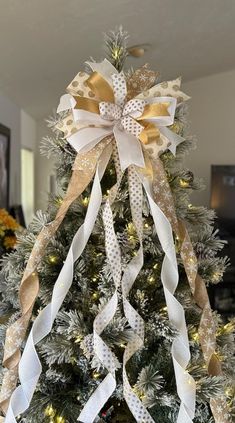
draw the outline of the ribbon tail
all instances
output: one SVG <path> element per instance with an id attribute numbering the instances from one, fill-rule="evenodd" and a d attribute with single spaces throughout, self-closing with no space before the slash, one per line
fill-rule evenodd
<path id="1" fill-rule="evenodd" d="M 57 108 L 57 113 L 59 113 L 72 108 L 76 105 L 76 101 L 72 95 L 68 94 L 65 94 L 60 98 L 60 102 Z"/>
<path id="2" fill-rule="evenodd" d="M 89 399 L 79 416 L 78 421 L 85 423 L 93 423 L 96 417 L 107 401 L 114 391 L 116 387 L 116 381 L 114 376 L 110 372 L 100 384 L 94 393 Z M 105 396 L 104 394 L 105 391 Z"/>
<path id="3" fill-rule="evenodd" d="M 139 173 L 139 175 L 145 189 L 157 234 L 161 245 L 165 255 L 162 265 L 161 277 L 167 306 L 169 319 L 178 330 L 179 334 L 174 340 L 172 344 L 172 356 L 175 374 L 178 395 L 181 401 L 177 423 L 192 423 L 195 411 L 196 389 L 195 381 L 192 377 L 186 370 L 188 364 L 190 359 L 190 353 L 185 316 L 183 308 L 174 295 L 176 289 L 178 284 L 178 269 L 174 242 L 171 225 L 169 221 L 165 215 L 155 202 L 152 196 L 152 184 Z"/>
<path id="4" fill-rule="evenodd" d="M 116 140 L 118 151 L 121 167 L 122 171 L 123 171 L 130 166 L 134 164 L 139 167 L 143 168 L 145 167 L 145 163 L 141 145 L 138 139 L 133 135 L 123 130 L 121 130 L 115 125 L 113 129 L 113 132 Z"/>
<path id="5" fill-rule="evenodd" d="M 67 138 L 67 140 L 74 149 L 78 152 L 85 153 L 89 151 L 94 147 L 103 139 L 108 136 L 112 134 L 112 129 L 108 128 L 91 128 L 87 127 L 89 128 L 83 128 L 79 130 L 79 131 Z"/>
<path id="6" fill-rule="evenodd" d="M 81 255 L 87 243 L 95 223 L 102 200 L 102 194 L 100 182 L 108 163 L 111 153 L 111 148 L 107 147 L 101 158 L 97 168 L 86 216 L 84 223 L 78 230 L 74 237 L 64 264 L 61 270 L 54 287 L 52 296 L 52 300 L 41 312 L 35 320 L 31 330 L 21 359 L 19 365 L 19 372 L 20 384 L 12 394 L 4 423 L 16 423 L 16 417 L 28 409 L 39 378 L 41 373 L 42 369 L 35 347 L 43 338 L 49 334 L 57 314 L 70 288 L 73 278 L 73 267 L 74 263 Z"/>
<path id="7" fill-rule="evenodd" d="M 126 367 L 127 363 L 136 351 L 143 346 L 144 340 L 144 322 L 142 318 L 129 302 L 128 297 L 130 291 L 143 265 L 144 258 L 143 255 L 143 224 L 142 220 L 143 194 L 142 185 L 134 166 L 130 166 L 128 170 L 128 180 L 132 218 L 138 235 L 140 247 L 136 254 L 128 264 L 124 272 L 122 280 L 122 285 L 123 305 L 125 316 L 135 335 L 131 341 L 129 341 L 125 349 L 123 360 L 123 387 L 124 397 L 130 410 L 135 418 L 137 422 L 155 423 L 153 419 L 141 401 L 134 392 L 129 382 Z"/>
<path id="8" fill-rule="evenodd" d="M 96 316 L 93 327 L 94 329 L 94 351 L 98 358 L 109 373 L 91 396 L 80 413 L 78 420 L 84 423 L 92 423 L 104 405 L 112 394 L 116 386 L 116 382 L 115 373 L 118 361 L 108 346 L 105 344 L 100 335 L 116 313 L 118 302 L 118 293 L 117 291 L 120 284 L 122 271 L 121 264 L 121 254 L 119 244 L 115 233 L 113 216 L 111 206 L 116 197 L 123 175 L 120 168 L 116 144 L 114 144 L 113 154 L 117 177 L 117 183 L 110 189 L 109 194 L 104 207 L 103 216 L 103 220 L 105 232 L 105 244 L 107 257 L 115 287 L 115 291 L 112 297 L 107 303 L 100 313 Z"/>
<path id="9" fill-rule="evenodd" d="M 170 141 L 170 146 L 169 144 L 168 148 L 172 153 L 175 157 L 176 153 L 176 149 L 178 145 L 184 141 L 184 138 L 170 130 L 169 128 L 161 126 L 162 127 L 159 127 L 160 132 Z"/>
<path id="10" fill-rule="evenodd" d="M 88 61 L 86 61 L 86 62 L 93 71 L 93 72 L 97 72 L 102 75 L 111 86 L 112 86 L 112 75 L 118 73 L 117 69 L 106 59 L 103 60 L 103 61 L 99 63 Z"/>

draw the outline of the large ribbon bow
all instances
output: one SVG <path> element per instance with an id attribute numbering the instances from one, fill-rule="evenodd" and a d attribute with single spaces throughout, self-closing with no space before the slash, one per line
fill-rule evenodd
<path id="1" fill-rule="evenodd" d="M 93 71 L 91 75 L 87 74 L 87 78 L 84 82 L 84 86 L 89 88 L 89 97 L 84 96 L 84 91 L 79 95 L 74 96 L 70 94 L 66 94 L 61 97 L 57 111 L 60 112 L 71 109 L 73 114 L 73 120 L 77 126 L 76 132 L 70 135 L 67 139 L 77 152 L 86 152 L 90 150 L 106 136 L 112 134 L 114 135 L 117 145 L 121 167 L 122 171 L 133 164 L 141 167 L 145 167 L 143 151 L 148 150 L 154 152 L 159 149 L 156 144 L 163 144 L 171 150 L 174 155 L 176 147 L 182 141 L 181 137 L 173 132 L 167 127 L 173 124 L 176 106 L 176 98 L 172 97 L 153 97 L 150 95 L 143 99 L 141 94 L 127 101 L 127 86 L 125 76 L 123 72 L 120 73 L 106 60 L 100 63 L 88 62 Z"/>

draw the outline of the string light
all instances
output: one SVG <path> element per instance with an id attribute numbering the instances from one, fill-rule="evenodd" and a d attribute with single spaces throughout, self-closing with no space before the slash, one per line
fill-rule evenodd
<path id="1" fill-rule="evenodd" d="M 119 346 L 124 349 L 125 347 L 126 349 L 126 344 L 122 343 L 119 345 Z"/>
<path id="2" fill-rule="evenodd" d="M 177 236 L 176 235 L 175 242 L 175 246 L 177 254 L 179 251 L 180 253 L 181 247 L 181 239 Z"/>
<path id="3" fill-rule="evenodd" d="M 95 276 L 93 277 L 92 278 L 92 282 L 97 282 L 97 277 Z"/>
<path id="4" fill-rule="evenodd" d="M 48 256 L 48 260 L 50 264 L 57 264 L 59 260 L 59 257 L 56 255 L 52 255 L 52 254 Z"/>
<path id="5" fill-rule="evenodd" d="M 97 300 L 99 298 L 99 294 L 96 290 L 92 295 L 92 299 L 95 300 Z"/>
<path id="6" fill-rule="evenodd" d="M 56 415 L 56 411 L 51 404 L 47 406 L 44 411 L 45 416 L 50 417 L 54 417 Z"/>
<path id="7" fill-rule="evenodd" d="M 186 180 L 181 178 L 180 181 L 180 185 L 182 188 L 186 188 L 189 187 L 189 181 Z"/>
<path id="8" fill-rule="evenodd" d="M 112 52 L 112 56 L 115 60 L 119 59 L 122 53 L 123 49 L 122 47 L 117 47 L 113 49 Z"/>
<path id="9" fill-rule="evenodd" d="M 86 208 L 88 206 L 89 202 L 89 197 L 85 197 L 82 199 L 82 203 Z"/>
<path id="10" fill-rule="evenodd" d="M 136 295 L 139 300 L 143 301 L 145 299 L 145 295 L 143 291 L 139 290 L 137 290 Z"/>
<path id="11" fill-rule="evenodd" d="M 60 416 L 57 416 L 56 419 L 56 423 L 65 423 L 65 421 L 64 417 Z"/>
<path id="12" fill-rule="evenodd" d="M 82 335 L 78 335 L 75 340 L 74 342 L 76 343 L 80 343 L 82 341 L 83 337 Z"/>
<path id="13" fill-rule="evenodd" d="M 155 270 L 158 269 L 159 264 L 157 263 L 156 262 L 153 266 L 154 271 Z"/>
<path id="14" fill-rule="evenodd" d="M 77 358 L 73 356 L 71 356 L 70 359 L 70 363 L 73 365 L 77 364 Z"/>
<path id="15" fill-rule="evenodd" d="M 220 271 L 216 271 L 214 272 L 213 272 L 211 277 L 212 281 L 217 282 L 219 282 L 222 276 L 222 273 Z"/>
<path id="16" fill-rule="evenodd" d="M 151 285 L 155 280 L 154 276 L 150 276 L 148 277 L 148 281 Z"/>
<path id="17" fill-rule="evenodd" d="M 161 312 L 164 314 L 167 312 L 167 306 L 165 306 L 161 308 L 160 311 Z"/>
<path id="18" fill-rule="evenodd" d="M 101 376 L 99 372 L 94 371 L 92 374 L 92 378 L 96 380 L 99 378 L 101 377 L 99 376 Z"/>
<path id="19" fill-rule="evenodd" d="M 61 197 L 57 197 L 56 202 L 56 203 L 59 207 L 63 202 L 63 199 Z"/>
<path id="20" fill-rule="evenodd" d="M 195 332 L 192 336 L 192 339 L 196 342 L 200 341 L 199 340 L 199 335 L 197 331 L 196 334 Z"/>

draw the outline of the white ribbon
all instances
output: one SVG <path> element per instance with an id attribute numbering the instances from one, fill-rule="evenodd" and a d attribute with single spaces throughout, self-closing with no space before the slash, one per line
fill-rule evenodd
<path id="1" fill-rule="evenodd" d="M 116 387 L 116 382 L 115 373 L 118 360 L 102 339 L 100 335 L 116 313 L 118 302 L 118 290 L 121 279 L 121 252 L 115 232 L 111 205 L 115 199 L 122 179 L 122 172 L 121 172 L 116 148 L 114 147 L 113 155 L 116 166 L 117 182 L 111 189 L 105 204 L 103 212 L 103 220 L 105 232 L 105 238 L 106 252 L 110 267 L 111 272 L 114 282 L 115 290 L 111 298 L 100 313 L 96 316 L 93 327 L 94 329 L 94 352 L 107 370 L 109 372 L 105 378 L 91 396 L 80 413 L 78 420 L 84 423 L 92 423 L 107 401 L 112 394 Z"/>
<path id="2" fill-rule="evenodd" d="M 181 304 L 175 299 L 174 294 L 178 284 L 178 270 L 172 229 L 169 221 L 153 199 L 150 181 L 146 179 L 139 173 L 141 179 L 146 192 L 155 226 L 158 237 L 165 255 L 162 265 L 161 276 L 167 307 L 170 322 L 177 328 L 179 334 L 174 340 L 172 344 L 172 355 L 176 380 L 177 390 L 181 402 L 178 416 L 177 423 L 192 423 L 194 417 L 195 411 L 196 385 L 194 380 L 190 374 L 186 371 L 190 358 L 190 352 L 184 310 Z"/>
<path id="3" fill-rule="evenodd" d="M 25 346 L 19 365 L 19 373 L 20 385 L 16 388 L 11 397 L 7 413 L 5 419 L 5 423 L 16 423 L 16 416 L 26 411 L 29 406 L 39 378 L 42 370 L 41 364 L 35 348 L 38 343 L 49 334 L 57 314 L 70 288 L 73 278 L 73 267 L 74 263 L 81 255 L 87 243 L 94 226 L 102 200 L 102 194 L 100 181 L 107 166 L 111 153 L 111 146 L 109 145 L 102 154 L 95 176 L 88 207 L 85 219 L 83 224 L 78 230 L 74 237 L 67 256 L 54 287 L 51 301 L 40 313 L 35 320 L 32 327 Z"/>
<path id="4" fill-rule="evenodd" d="M 127 345 L 124 352 L 123 361 L 123 385 L 124 397 L 131 411 L 137 422 L 155 423 L 154 421 L 141 401 L 136 395 L 132 389 L 127 376 L 126 367 L 127 363 L 132 356 L 136 353 L 138 349 L 142 347 L 144 343 L 144 321 L 134 308 L 133 308 L 128 299 L 128 295 L 143 265 L 143 245 L 142 240 L 143 234 L 142 211 L 143 206 L 142 189 L 142 185 L 138 177 L 134 165 L 128 168 L 128 177 L 130 200 L 132 218 L 136 229 L 140 244 L 139 250 L 127 266 L 124 272 L 122 280 L 122 289 L 124 313 L 130 326 L 135 334 L 135 336 Z"/>

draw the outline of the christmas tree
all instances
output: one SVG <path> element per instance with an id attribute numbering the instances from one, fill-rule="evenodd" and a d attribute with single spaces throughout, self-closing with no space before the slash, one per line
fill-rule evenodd
<path id="1" fill-rule="evenodd" d="M 234 319 L 224 323 L 219 315 L 211 310 L 206 285 L 219 283 L 228 264 L 228 260 L 217 255 L 224 245 L 213 228 L 214 212 L 190 203 L 189 193 L 202 187 L 202 182 L 184 167 L 184 157 L 196 144 L 187 126 L 187 95 L 180 90 L 180 80 L 157 83 L 158 75 L 146 65 L 137 70 L 122 71 L 128 54 L 127 34 L 121 29 L 106 36 L 107 60 L 100 63 L 88 62 L 84 72 L 79 72 L 61 99 L 57 115 L 48 121 L 54 137 L 43 139 L 42 154 L 57 159 L 57 179 L 62 195 L 51 196 L 46 213 L 39 211 L 26 232 L 20 234 L 16 251 L 3 258 L 0 284 L 1 296 L 1 342 L 4 343 L 1 398 L 2 422 L 49 423 L 97 422 L 228 423 L 235 416 L 234 399 Z"/>

